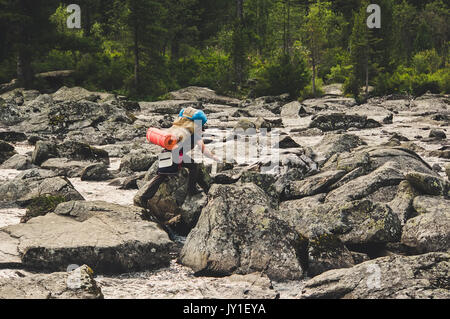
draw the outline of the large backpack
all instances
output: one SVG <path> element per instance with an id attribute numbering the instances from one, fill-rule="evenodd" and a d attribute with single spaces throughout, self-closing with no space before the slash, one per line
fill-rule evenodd
<path id="1" fill-rule="evenodd" d="M 194 134 L 195 130 L 195 125 L 194 121 L 190 119 L 199 111 L 194 108 L 190 107 L 184 109 L 183 116 L 178 117 L 174 122 L 171 128 L 168 129 L 169 132 L 174 135 L 178 138 L 178 144 L 182 143 L 192 135 Z"/>

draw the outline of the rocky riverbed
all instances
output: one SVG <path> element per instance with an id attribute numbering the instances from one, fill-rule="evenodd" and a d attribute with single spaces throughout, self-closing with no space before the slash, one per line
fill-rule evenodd
<path id="1" fill-rule="evenodd" d="M 339 84 L 327 87 L 325 96 L 301 102 L 291 101 L 284 95 L 243 101 L 219 95 L 210 89 L 193 87 L 169 93 L 171 100 L 139 103 L 112 94 L 91 92 L 81 88 L 62 88 L 52 94 L 17 89 L 0 95 L 0 298 L 359 298 L 449 298 L 450 240 L 450 142 L 450 96 L 428 94 L 416 98 L 400 95 L 373 98 L 361 105 L 341 94 Z M 204 135 L 206 145 L 227 161 L 214 165 L 196 150 L 193 154 L 195 161 L 202 162 L 200 174 L 210 186 L 210 190 L 193 196 L 187 195 L 187 172 L 183 171 L 163 184 L 150 202 L 143 203 L 142 196 L 155 172 L 160 148 L 145 141 L 147 127 L 169 127 L 181 109 L 189 106 L 204 110 L 210 120 Z"/>

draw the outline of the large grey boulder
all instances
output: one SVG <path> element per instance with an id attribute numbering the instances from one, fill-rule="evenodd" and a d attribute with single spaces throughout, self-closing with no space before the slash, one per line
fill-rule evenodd
<path id="1" fill-rule="evenodd" d="M 30 169 L 32 164 L 31 165 L 31 160 L 29 156 L 19 155 L 21 154 L 16 154 L 11 157 L 4 162 L 0 166 L 1 169 L 8 169 L 25 170 Z"/>
<path id="2" fill-rule="evenodd" d="M 298 200 L 283 202 L 280 206 L 281 215 L 285 221 L 289 223 L 298 233 L 308 238 L 314 237 L 315 229 L 318 228 L 335 235 L 345 244 L 361 247 L 400 241 L 401 232 L 401 224 L 399 219 L 386 204 L 379 203 L 375 203 L 369 200 L 365 200 L 336 203 L 323 203 L 323 195 L 317 195 L 312 197 L 308 197 Z"/>
<path id="3" fill-rule="evenodd" d="M 241 102 L 237 99 L 232 98 L 218 95 L 216 92 L 208 88 L 191 86 L 191 87 L 184 88 L 177 91 L 170 92 L 169 95 L 170 99 L 177 100 L 182 100 L 197 101 L 214 104 L 220 104 L 234 106 L 238 106 Z"/>
<path id="4" fill-rule="evenodd" d="M 450 200 L 438 197 L 425 196 L 415 197 L 413 205 L 415 209 L 420 215 L 408 220 L 403 228 L 401 242 L 408 247 L 410 247 L 413 252 L 418 253 L 449 251 L 450 247 Z"/>
<path id="5" fill-rule="evenodd" d="M 348 269 L 330 270 L 308 281 L 299 297 L 301 299 L 449 299 L 450 295 L 448 282 L 450 267 L 450 255 L 446 253 L 431 253 L 423 255 L 409 257 L 396 255 L 368 261 Z"/>
<path id="6" fill-rule="evenodd" d="M 16 203 L 22 206 L 26 206 L 32 202 L 36 198 L 47 195 L 63 197 L 66 201 L 75 200 L 83 200 L 83 198 L 79 192 L 75 189 L 69 180 L 50 171 L 39 169 L 32 169 L 23 172 L 17 176 L 15 178 L 0 185 L 0 202 Z"/>
<path id="7" fill-rule="evenodd" d="M 16 250 L 9 249 L 10 255 L 4 254 L 5 260 L 0 260 L 0 264 L 7 264 L 19 258 L 22 267 L 52 271 L 62 271 L 72 264 L 80 265 L 85 264 L 92 268 L 96 273 L 117 273 L 139 271 L 153 269 L 168 265 L 171 259 L 170 252 L 173 244 L 166 233 L 154 222 L 142 219 L 145 213 L 142 209 L 135 207 L 129 207 L 103 202 L 70 201 L 59 205 L 53 213 L 31 219 L 25 224 L 14 225 L 0 229 L 1 236 L 8 247 L 16 245 Z"/>
<path id="8" fill-rule="evenodd" d="M 73 141 L 66 141 L 60 144 L 44 141 L 38 141 L 32 155 L 32 162 L 37 165 L 41 165 L 45 160 L 52 158 L 66 158 L 71 160 L 80 161 L 103 162 L 108 165 L 109 163 L 109 156 L 107 152 L 101 149 L 92 147 L 87 144 Z"/>
<path id="9" fill-rule="evenodd" d="M 92 270 L 88 266 L 84 265 L 69 272 L 65 272 L 46 274 L 24 274 L 20 272 L 21 275 L 13 278 L 0 278 L 0 299 L 103 299 L 103 295 L 101 290 L 94 278 Z"/>
<path id="10" fill-rule="evenodd" d="M 333 113 L 331 114 L 320 114 L 313 117 L 309 127 L 312 128 L 318 128 L 325 132 L 330 131 L 342 130 L 346 130 L 350 128 L 356 128 L 360 129 L 380 127 L 382 125 L 374 120 L 369 119 L 365 116 L 341 113 Z"/>
<path id="11" fill-rule="evenodd" d="M 213 185 L 208 195 L 208 203 L 204 209 L 196 226 L 190 233 L 182 250 L 180 259 L 183 264 L 193 269 L 199 275 L 214 275 L 247 274 L 257 271 L 266 273 L 269 278 L 276 280 L 292 280 L 301 278 L 305 273 L 302 267 L 302 263 L 306 263 L 307 250 L 307 241 L 296 233 L 284 222 L 279 219 L 277 213 L 269 208 L 269 200 L 263 190 L 253 184 L 244 184 L 240 185 Z"/>
<path id="12" fill-rule="evenodd" d="M 317 156 L 317 160 L 326 160 L 335 154 L 340 154 L 345 152 L 349 152 L 353 149 L 366 144 L 358 136 L 351 134 L 326 134 L 318 144 L 313 147 L 313 149 Z"/>
<path id="13" fill-rule="evenodd" d="M 121 160 L 120 168 L 118 168 L 122 171 L 129 172 L 138 172 L 147 171 L 155 162 L 158 158 L 156 154 L 149 154 L 142 152 L 133 152 L 124 156 Z"/>

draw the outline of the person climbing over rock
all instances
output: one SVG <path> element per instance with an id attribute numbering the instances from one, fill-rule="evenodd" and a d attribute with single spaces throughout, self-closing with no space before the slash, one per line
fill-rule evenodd
<path id="1" fill-rule="evenodd" d="M 177 175 L 180 169 L 184 167 L 189 170 L 188 187 L 188 195 L 194 195 L 200 192 L 196 187 L 197 182 L 205 192 L 209 192 L 209 186 L 199 167 L 187 153 L 196 147 L 194 146 L 199 146 L 202 153 L 209 158 L 217 162 L 220 161 L 218 157 L 206 147 L 202 137 L 202 133 L 208 120 L 204 112 L 191 107 L 181 110 L 178 117 L 174 122 L 172 127 L 167 130 L 166 136 L 174 137 L 175 142 L 170 141 L 165 144 L 166 149 L 159 155 L 159 166 L 155 177 L 142 188 L 134 198 L 135 205 L 146 208 L 148 201 L 155 195 L 158 190 L 160 185 L 170 176 Z M 154 142 L 151 134 L 156 133 L 156 135 L 162 131 L 156 129 L 150 129 L 147 138 L 152 142 Z M 159 145 L 165 145 L 161 141 Z"/>

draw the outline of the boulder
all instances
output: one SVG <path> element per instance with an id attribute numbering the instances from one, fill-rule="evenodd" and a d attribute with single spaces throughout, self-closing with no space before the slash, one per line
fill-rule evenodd
<path id="1" fill-rule="evenodd" d="M 145 213 L 142 209 L 135 207 L 129 207 L 103 202 L 73 201 L 59 204 L 53 213 L 31 219 L 27 223 L 10 226 L 0 229 L 0 233 L 8 246 L 17 244 L 14 256 L 8 256 L 20 258 L 21 267 L 51 271 L 62 271 L 72 264 L 86 264 L 97 272 L 106 274 L 141 271 L 167 266 L 171 258 L 170 253 L 172 244 L 167 234 L 154 222 L 142 219 Z M 0 259 L 0 264 L 8 262 Z"/>
<path id="2" fill-rule="evenodd" d="M 238 99 L 217 95 L 217 93 L 211 89 L 202 87 L 192 86 L 175 91 L 169 93 L 169 98 L 175 100 L 182 100 L 197 101 L 214 104 L 219 104 L 233 106 L 237 106 L 241 103 Z"/>
<path id="3" fill-rule="evenodd" d="M 43 141 L 38 141 L 33 152 L 32 159 L 33 164 L 40 165 L 49 158 L 66 158 L 71 160 L 80 161 L 103 162 L 109 166 L 109 156 L 107 152 L 103 150 L 95 148 L 83 143 L 72 141 L 66 141 L 60 144 L 55 144 L 51 142 Z"/>
<path id="4" fill-rule="evenodd" d="M 447 181 L 441 178 L 436 175 L 427 174 L 418 172 L 410 172 L 406 174 L 406 178 L 413 187 L 423 194 L 429 195 L 450 197 L 450 183 Z"/>
<path id="5" fill-rule="evenodd" d="M 346 201 L 339 203 L 323 203 L 323 195 L 317 195 L 312 197 L 308 197 L 298 200 L 283 202 L 280 206 L 281 215 L 284 220 L 300 234 L 308 238 L 314 237 L 315 229 L 318 228 L 324 231 L 338 236 L 339 238 L 346 246 L 365 249 L 375 245 L 399 241 L 401 234 L 401 224 L 399 219 L 386 204 L 376 203 L 369 200 L 351 201 Z"/>
<path id="6" fill-rule="evenodd" d="M 358 136 L 350 134 L 327 134 L 322 138 L 321 142 L 313 147 L 314 152 L 317 154 L 319 160 L 325 161 L 335 154 L 340 154 L 345 152 L 349 152 L 353 149 L 366 144 Z"/>
<path id="7" fill-rule="evenodd" d="M 61 176 L 65 176 L 71 178 L 80 177 L 82 173 L 85 168 L 91 165 L 91 162 L 83 161 L 70 160 L 66 158 L 51 158 L 41 163 L 40 167 L 43 169 L 50 170 Z"/>
<path id="8" fill-rule="evenodd" d="M 347 173 L 342 170 L 331 170 L 308 177 L 303 180 L 291 182 L 287 188 L 285 189 L 284 198 L 289 200 L 292 199 L 297 199 L 310 196 L 316 195 L 320 193 L 328 193 L 329 187 L 341 179 Z"/>
<path id="9" fill-rule="evenodd" d="M 0 140 L 0 164 L 2 164 L 3 163 L 14 155 L 16 154 L 16 153 L 13 146 L 5 142 Z"/>
<path id="10" fill-rule="evenodd" d="M 148 208 L 153 216 L 154 216 L 163 223 L 166 223 L 175 217 L 181 215 L 181 208 L 187 196 L 188 169 L 183 169 L 176 175 L 167 177 L 165 181 L 160 185 L 154 196 L 145 202 L 143 196 L 152 187 L 151 180 L 142 186 L 134 198 L 135 205 L 142 207 Z"/>
<path id="11" fill-rule="evenodd" d="M 444 131 L 438 130 L 431 130 L 429 136 L 431 138 L 433 138 L 437 140 L 443 140 L 447 138 L 447 137 Z"/>
<path id="12" fill-rule="evenodd" d="M 27 136 L 24 133 L 12 131 L 0 131 L 0 140 L 2 140 L 6 142 L 22 142 L 27 140 Z"/>
<path id="13" fill-rule="evenodd" d="M 149 154 L 142 152 L 134 152 L 124 156 L 121 161 L 120 167 L 120 171 L 131 172 L 138 172 L 147 171 L 153 164 L 157 160 L 158 156 L 154 154 Z"/>
<path id="14" fill-rule="evenodd" d="M 355 263 L 351 252 L 347 249 L 338 236 L 321 230 L 315 230 L 313 236 L 309 237 L 308 258 L 308 277 L 313 277 L 332 269 L 349 268 L 355 265 Z"/>
<path id="15" fill-rule="evenodd" d="M 415 198 L 418 194 L 408 181 L 402 181 L 399 185 L 395 197 L 392 201 L 388 203 L 389 206 L 393 211 L 399 218 L 402 224 L 403 225 L 410 218 L 415 216 L 414 208 L 413 206 L 413 202 Z"/>
<path id="16" fill-rule="evenodd" d="M 30 157 L 18 154 L 15 155 L 11 157 L 2 164 L 0 166 L 1 169 L 6 169 L 25 170 L 30 169 L 32 165 Z"/>
<path id="17" fill-rule="evenodd" d="M 332 202 L 342 202 L 362 199 L 388 186 L 396 186 L 405 179 L 401 171 L 401 167 L 395 162 L 387 162 L 387 163 L 369 174 L 352 180 L 340 187 L 328 193 L 326 200 Z M 395 190 L 393 191 L 389 191 L 390 194 L 384 194 L 384 198 L 389 199 L 390 195 L 392 200 L 395 195 Z"/>
<path id="18" fill-rule="evenodd" d="M 432 196 L 416 196 L 413 201 L 413 207 L 415 211 L 419 214 L 438 213 L 450 214 L 450 200 L 442 197 Z"/>
<path id="19" fill-rule="evenodd" d="M 47 195 L 52 196 L 62 196 L 66 201 L 73 200 L 84 200 L 81 195 L 66 178 L 61 177 L 54 173 L 53 172 L 39 169 L 32 169 L 23 172 L 11 180 L 0 185 L 0 202 L 6 202 L 19 204 L 21 206 L 27 206 L 36 198 Z"/>
<path id="20" fill-rule="evenodd" d="M 195 195 L 188 195 L 185 200 L 181 208 L 181 216 L 183 223 L 186 227 L 184 233 L 186 236 L 196 225 L 200 216 L 202 210 L 207 203 L 207 195 L 203 193 L 200 193 Z"/>
<path id="21" fill-rule="evenodd" d="M 298 143 L 293 140 L 291 136 L 285 135 L 287 136 L 281 136 L 278 145 L 278 147 L 281 149 L 297 148 L 301 147 Z"/>
<path id="22" fill-rule="evenodd" d="M 333 113 L 331 114 L 320 114 L 313 117 L 309 127 L 312 128 L 318 128 L 325 132 L 330 131 L 342 130 L 346 130 L 350 128 L 356 128 L 360 129 L 381 127 L 381 124 L 373 120 L 369 119 L 365 116 L 357 115 L 351 115 L 343 113 Z"/>
<path id="23" fill-rule="evenodd" d="M 244 184 L 242 185 L 213 185 L 208 195 L 208 203 L 204 209 L 196 226 L 190 233 L 182 250 L 180 259 L 183 264 L 191 268 L 199 275 L 213 275 L 248 274 L 256 271 L 265 273 L 270 278 L 274 280 L 289 280 L 300 279 L 305 273 L 301 264 L 306 262 L 307 246 L 307 241 L 295 232 L 284 222 L 277 217 L 277 213 L 269 208 L 269 200 L 263 190 L 253 184 Z"/>
<path id="24" fill-rule="evenodd" d="M 421 254 L 421 253 L 434 252 L 448 252 L 450 248 L 450 213 L 447 204 L 445 210 L 426 213 L 410 219 L 406 223 L 403 229 L 401 241 L 405 246 L 410 247 L 413 252 Z"/>
<path id="25" fill-rule="evenodd" d="M 306 282 L 305 287 L 299 297 L 301 299 L 449 299 L 450 295 L 448 283 L 450 264 L 450 255 L 446 253 L 432 253 L 423 255 L 409 257 L 397 255 L 375 259 L 347 269 L 330 270 Z"/>
<path id="26" fill-rule="evenodd" d="M 103 181 L 108 180 L 113 178 L 112 174 L 108 171 L 108 166 L 103 163 L 100 163 L 96 164 L 92 164 L 84 168 L 82 172 L 81 173 L 81 180 L 84 181 Z"/>
<path id="27" fill-rule="evenodd" d="M 139 103 L 142 113 L 148 115 L 156 113 L 159 114 L 165 114 L 178 115 L 183 108 L 192 107 L 198 109 L 203 109 L 203 105 L 201 102 L 197 102 L 190 100 L 164 100 L 166 101 L 148 102 L 141 102 Z"/>
<path id="28" fill-rule="evenodd" d="M 92 270 L 88 266 L 84 265 L 69 272 L 65 272 L 46 274 L 24 274 L 20 271 L 20 275 L 12 278 L 0 278 L 0 299 L 103 299 L 103 295 L 101 290 L 94 278 Z"/>

